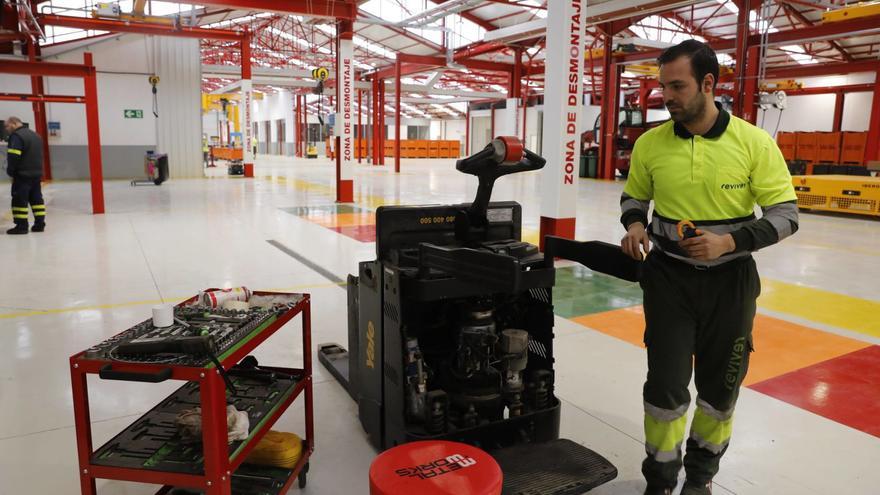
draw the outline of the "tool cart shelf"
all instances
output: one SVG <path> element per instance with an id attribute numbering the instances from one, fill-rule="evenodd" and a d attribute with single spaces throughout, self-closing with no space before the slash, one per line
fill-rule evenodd
<path id="1" fill-rule="evenodd" d="M 254 296 L 287 297 L 294 301 L 278 314 L 266 319 L 216 357 L 216 361 L 227 371 L 297 315 L 302 317 L 303 368 L 259 367 L 266 372 L 277 373 L 278 378 L 268 382 L 248 375 L 229 372 L 228 378 L 239 393 L 227 397 L 227 385 L 219 368 L 209 360 L 194 366 L 191 361 L 180 364 L 133 362 L 115 359 L 92 349 L 75 354 L 70 360 L 81 491 L 82 495 L 97 495 L 95 479 L 99 478 L 164 485 L 158 493 L 203 493 L 207 495 L 265 495 L 286 493 L 295 479 L 304 488 L 309 459 L 314 447 L 313 404 L 310 311 L 310 296 L 306 294 L 255 292 Z M 184 385 L 97 450 L 93 450 L 87 383 L 88 374 L 96 374 L 106 379 L 156 383 L 169 379 L 185 381 Z M 292 470 L 242 463 L 277 420 L 300 395 L 305 395 L 305 432 L 299 460 Z M 180 411 L 201 406 L 202 443 L 184 443 L 176 433 L 175 418 Z M 249 436 L 243 441 L 227 442 L 227 403 L 249 413 Z M 195 305 L 197 296 L 177 305 L 176 310 Z M 125 332 L 109 341 L 120 338 Z"/>

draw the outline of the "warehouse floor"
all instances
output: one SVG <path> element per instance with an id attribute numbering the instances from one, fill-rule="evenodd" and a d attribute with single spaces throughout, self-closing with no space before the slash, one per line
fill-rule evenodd
<path id="1" fill-rule="evenodd" d="M 346 341 L 345 288 L 267 242 L 273 240 L 340 279 L 356 270 L 357 262 L 374 258 L 373 212 L 378 205 L 464 202 L 474 197 L 475 179 L 455 172 L 451 160 L 404 160 L 400 176 L 384 168 L 358 167 L 355 182 L 356 204 L 337 207 L 333 201 L 333 167 L 327 160 L 305 161 L 259 156 L 256 179 L 171 180 L 160 187 L 131 187 L 125 182 L 106 182 L 107 215 L 90 216 L 88 183 L 63 182 L 47 185 L 48 232 L 18 237 L 0 237 L 0 263 L 6 267 L 0 294 L 0 429 L 0 494 L 78 494 L 77 465 L 67 357 L 148 317 L 153 304 L 178 301 L 208 286 L 236 286 L 312 293 L 314 343 Z M 716 481 L 716 494 L 766 495 L 875 494 L 880 483 L 876 462 L 880 455 L 880 299 L 877 289 L 880 267 L 880 232 L 877 221 L 804 214 L 798 235 L 756 256 L 764 280 L 755 332 L 756 351 L 738 407 L 733 440 Z M 645 373 L 639 287 L 562 263 L 555 297 L 557 317 L 557 394 L 563 401 L 562 434 L 603 454 L 619 468 L 619 478 L 592 493 L 612 495 L 640 494 L 644 485 L 639 470 L 643 449 L 641 388 Z M 317 447 L 305 494 L 367 494 L 367 470 L 375 452 L 369 447 L 356 416 L 355 405 L 316 360 L 315 381 Z M 101 445 L 180 384 L 127 384 L 95 380 L 90 381 L 94 442 Z M 578 203 L 577 238 L 616 242 L 623 234 L 617 219 L 621 183 L 581 180 Z M 537 173 L 500 178 L 493 199 L 515 199 L 524 205 L 524 238 L 536 242 L 539 209 Z M 296 321 L 271 338 L 256 355 L 263 363 L 283 365 L 302 364 Z M 103 494 L 154 494 L 156 487 L 116 482 L 98 482 Z M 302 433 L 302 406 L 295 406 L 275 428 Z"/>

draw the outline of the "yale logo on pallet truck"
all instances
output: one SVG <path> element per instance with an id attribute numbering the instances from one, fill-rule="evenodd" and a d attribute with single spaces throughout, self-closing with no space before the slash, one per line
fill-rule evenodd
<path id="1" fill-rule="evenodd" d="M 375 327 L 372 321 L 369 321 L 366 334 L 367 339 L 366 356 L 366 366 L 372 369 L 375 367 Z"/>

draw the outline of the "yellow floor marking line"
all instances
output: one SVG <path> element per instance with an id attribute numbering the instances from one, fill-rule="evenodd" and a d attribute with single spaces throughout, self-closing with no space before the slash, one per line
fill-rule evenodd
<path id="1" fill-rule="evenodd" d="M 874 337 L 880 337 L 880 302 L 774 280 L 762 279 L 762 294 L 758 301 L 759 306 L 775 311 L 795 315 L 805 319 L 849 330 Z"/>
<path id="2" fill-rule="evenodd" d="M 296 188 L 302 190 L 325 194 L 331 197 L 335 197 L 335 188 L 322 184 L 299 179 L 284 177 L 266 177 L 265 179 L 276 182 L 283 183 L 290 183 Z M 399 201 L 381 196 L 377 196 L 366 194 L 357 194 L 355 198 L 355 204 L 373 209 L 386 205 L 398 205 Z"/>

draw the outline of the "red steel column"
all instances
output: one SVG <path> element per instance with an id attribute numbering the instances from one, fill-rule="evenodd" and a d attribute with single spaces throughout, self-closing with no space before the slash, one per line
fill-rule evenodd
<path id="1" fill-rule="evenodd" d="M 362 126 L 362 90 L 358 89 L 357 92 L 358 116 L 357 126 L 355 134 L 355 148 L 359 165 L 362 162 L 362 156 L 363 154 L 361 146 L 361 142 L 363 137 Z"/>
<path id="2" fill-rule="evenodd" d="M 242 121 L 241 130 L 243 138 L 242 143 L 243 147 L 244 177 L 254 177 L 253 134 L 251 115 L 252 84 L 251 55 L 251 35 L 247 30 L 241 41 L 241 75 L 242 79 L 241 84 L 241 117 Z"/>
<path id="3" fill-rule="evenodd" d="M 303 95 L 303 105 L 302 114 L 304 129 L 304 134 L 303 149 L 304 156 L 308 157 L 308 148 L 310 132 L 308 121 L 308 95 Z"/>
<path id="4" fill-rule="evenodd" d="M 372 92 L 372 104 L 373 124 L 370 129 L 373 137 L 373 153 L 369 156 L 373 156 L 373 165 L 379 165 L 379 154 L 377 150 L 379 149 L 379 80 L 375 77 L 373 77 Z"/>
<path id="5" fill-rule="evenodd" d="M 734 88 L 733 115 L 743 118 L 745 85 L 746 83 L 749 51 L 750 21 L 749 14 L 752 9 L 753 0 L 736 0 L 739 9 L 738 13 L 734 56 L 736 61 L 734 79 Z M 755 64 L 759 63 L 756 59 Z"/>
<path id="6" fill-rule="evenodd" d="M 385 165 L 385 158 L 384 143 L 387 138 L 387 131 L 385 123 L 385 104 L 386 100 L 385 95 L 385 84 L 384 80 L 380 80 L 379 84 L 379 161 L 380 165 Z"/>
<path id="7" fill-rule="evenodd" d="M 91 67 L 88 74 L 84 79 L 84 91 L 86 99 L 86 119 L 89 163 L 93 214 L 101 214 L 105 213 L 103 186 L 102 164 L 98 104 L 97 80 L 96 71 L 93 65 L 92 54 L 88 52 L 84 52 L 84 64 Z"/>
<path id="8" fill-rule="evenodd" d="M 880 71 L 878 71 L 875 76 L 874 90 L 873 95 L 865 153 L 865 160 L 880 160 Z"/>
<path id="9" fill-rule="evenodd" d="M 839 91 L 834 95 L 836 96 L 835 103 L 832 132 L 838 132 L 841 130 L 842 124 L 843 109 L 845 100 L 845 92 Z"/>
<path id="10" fill-rule="evenodd" d="M 34 114 L 35 128 L 36 133 L 42 137 L 43 159 L 43 181 L 52 180 L 51 165 L 49 147 L 49 139 L 47 122 L 46 105 L 44 101 L 33 101 L 32 108 Z M 42 96 L 45 92 L 42 74 L 37 76 L 30 76 L 32 90 L 32 94 Z M 36 62 L 37 58 L 40 54 L 40 45 L 29 42 L 27 48 L 30 62 Z"/>
<path id="11" fill-rule="evenodd" d="M 648 100 L 651 90 L 648 86 L 646 79 L 639 79 L 639 102 L 640 108 L 642 115 L 642 123 L 647 122 Z"/>
<path id="12" fill-rule="evenodd" d="M 614 179 L 616 166 L 616 142 L 618 123 L 620 83 L 619 73 L 620 67 L 612 62 L 612 36 L 606 34 L 604 40 L 602 100 L 601 111 L 602 119 L 599 162 L 600 166 L 598 176 L 604 179 Z"/>
<path id="13" fill-rule="evenodd" d="M 401 145 L 401 137 L 400 133 L 401 119 L 401 62 L 399 57 L 397 57 L 395 63 L 395 136 L 394 153 L 395 173 L 400 173 Z"/>
<path id="14" fill-rule="evenodd" d="M 751 46 L 748 51 L 748 57 L 746 63 L 746 79 L 743 85 L 743 90 L 740 96 L 742 103 L 742 113 L 740 117 L 754 125 L 757 121 L 757 110 L 756 101 L 758 93 L 760 56 L 760 46 Z"/>
<path id="15" fill-rule="evenodd" d="M 300 158 L 303 156 L 302 151 L 302 140 L 303 132 L 301 111 L 302 113 L 302 106 L 301 95 L 296 95 L 295 124 L 295 133 L 296 139 L 295 152 L 295 156 Z"/>

